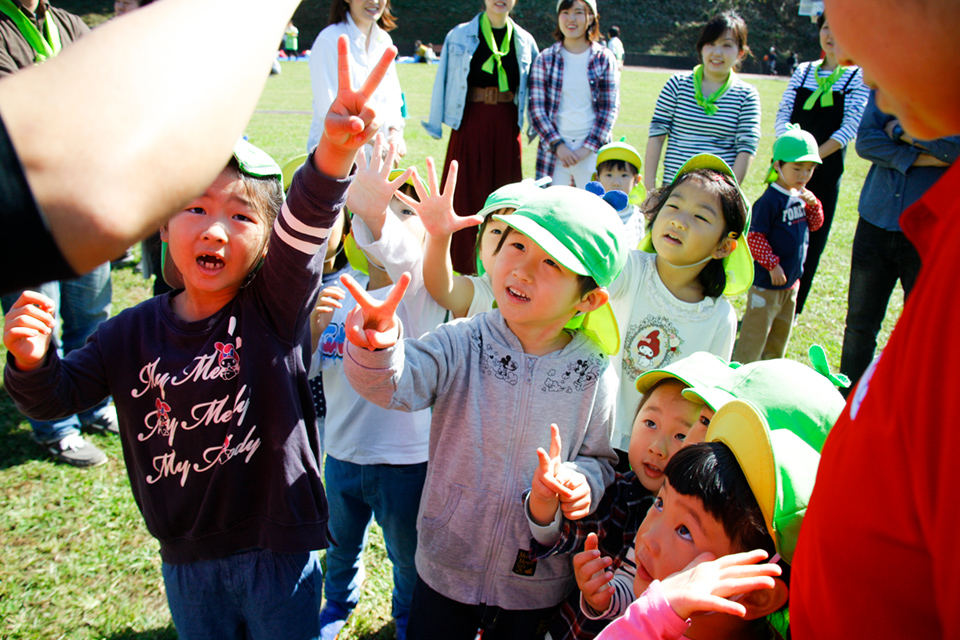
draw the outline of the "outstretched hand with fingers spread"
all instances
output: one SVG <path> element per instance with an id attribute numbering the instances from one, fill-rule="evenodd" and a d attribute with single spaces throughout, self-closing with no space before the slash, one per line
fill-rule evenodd
<path id="1" fill-rule="evenodd" d="M 410 281 L 410 273 L 404 273 L 383 302 L 374 299 L 349 275 L 341 275 L 341 281 L 357 301 L 357 305 L 349 313 L 345 322 L 346 338 L 356 346 L 371 350 L 384 349 L 393 346 L 399 338 L 399 321 L 396 315 L 396 310 Z"/>
<path id="2" fill-rule="evenodd" d="M 55 326 L 54 304 L 51 299 L 37 292 L 24 291 L 6 315 L 3 336 L 4 345 L 14 357 L 16 366 L 19 370 L 30 371 L 41 365 L 47 353 Z"/>
<path id="3" fill-rule="evenodd" d="M 577 584 L 585 601 L 598 613 L 603 613 L 608 609 L 614 591 L 610 584 L 614 576 L 613 572 L 607 570 L 612 564 L 612 559 L 606 556 L 602 556 L 598 547 L 598 536 L 594 533 L 589 533 L 585 541 L 585 549 L 574 556 L 573 563 Z"/>
<path id="4" fill-rule="evenodd" d="M 385 216 L 391 199 L 414 171 L 409 168 L 394 180 L 388 179 L 397 154 L 396 143 L 390 142 L 386 158 L 381 159 L 382 154 L 383 136 L 378 133 L 374 139 L 374 144 L 369 167 L 364 154 L 358 154 L 357 159 L 358 168 L 353 181 L 348 189 L 346 203 L 350 210 L 370 226 L 369 221 Z"/>
<path id="5" fill-rule="evenodd" d="M 728 598 L 760 589 L 769 589 L 775 586 L 773 577 L 781 575 L 780 566 L 771 563 L 756 564 L 769 556 L 763 549 L 728 555 L 715 560 L 713 554 L 705 553 L 698 556 L 682 571 L 671 575 L 662 581 L 661 586 L 664 595 L 676 613 L 684 620 L 697 613 L 716 612 L 743 617 L 747 609 L 741 604 Z"/>
<path id="6" fill-rule="evenodd" d="M 430 192 L 426 193 L 419 179 L 419 174 L 415 173 L 414 187 L 420 202 L 417 202 L 403 194 L 397 194 L 403 202 L 417 212 L 428 234 L 435 237 L 447 237 L 459 230 L 480 224 L 484 219 L 478 215 L 460 217 L 455 213 L 453 204 L 458 172 L 458 163 L 452 160 L 443 193 L 440 192 L 434 160 L 429 156 L 426 160 L 427 170 L 427 182 Z"/>

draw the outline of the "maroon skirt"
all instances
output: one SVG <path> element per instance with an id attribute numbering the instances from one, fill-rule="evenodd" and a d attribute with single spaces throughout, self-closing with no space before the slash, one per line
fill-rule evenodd
<path id="1" fill-rule="evenodd" d="M 458 179 L 454 200 L 454 209 L 461 216 L 473 215 L 482 208 L 488 195 L 499 187 L 522 180 L 520 129 L 518 125 L 518 107 L 512 103 L 487 104 L 480 102 L 468 102 L 465 107 L 460 129 L 452 131 L 448 146 L 441 185 L 445 182 L 451 161 L 456 159 L 459 165 Z M 453 268 L 461 274 L 476 274 L 475 250 L 477 229 L 474 227 L 457 232 L 452 239 L 451 253 Z"/>

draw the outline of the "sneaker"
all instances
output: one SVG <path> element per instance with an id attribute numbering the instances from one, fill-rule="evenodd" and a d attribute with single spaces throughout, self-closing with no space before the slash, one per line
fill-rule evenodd
<path id="1" fill-rule="evenodd" d="M 118 417 L 116 407 L 112 404 L 108 404 L 97 416 L 94 420 L 84 426 L 93 432 L 100 433 L 107 433 L 119 435 L 119 428 Z"/>
<path id="2" fill-rule="evenodd" d="M 58 441 L 43 445 L 52 456 L 58 460 L 75 467 L 88 468 L 104 464 L 107 460 L 107 455 L 91 443 L 87 441 L 78 433 L 71 433 Z"/>

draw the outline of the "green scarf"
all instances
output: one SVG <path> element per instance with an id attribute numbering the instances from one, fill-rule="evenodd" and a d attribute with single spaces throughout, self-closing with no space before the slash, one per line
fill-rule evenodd
<path id="1" fill-rule="evenodd" d="M 497 70 L 499 90 L 504 92 L 509 90 L 509 84 L 506 72 L 503 67 L 501 58 L 509 54 L 513 33 L 513 21 L 507 16 L 506 23 L 506 33 L 503 43 L 502 52 L 497 46 L 493 36 L 491 23 L 485 12 L 480 15 L 480 23 L 481 33 L 492 54 L 483 64 L 481 68 L 485 72 L 493 74 L 495 64 Z"/>
<path id="2" fill-rule="evenodd" d="M 707 115 L 714 115 L 718 109 L 716 103 L 726 92 L 730 87 L 735 77 L 735 73 L 731 71 L 723 85 L 707 98 L 703 96 L 702 88 L 703 78 L 703 64 L 695 66 L 693 73 L 693 79 L 696 101 L 704 110 Z"/>
<path id="3" fill-rule="evenodd" d="M 826 77 L 820 77 L 819 73 L 823 60 L 816 62 L 813 70 L 818 86 L 817 90 L 812 93 L 805 102 L 803 106 L 803 110 L 812 110 L 819 97 L 821 107 L 832 107 L 834 103 L 832 87 L 847 69 L 839 64 L 830 75 Z"/>
<path id="4" fill-rule="evenodd" d="M 26 16 L 12 0 L 0 0 L 0 10 L 9 17 L 36 52 L 35 63 L 40 63 L 50 57 L 56 56 L 61 51 L 61 42 L 58 28 L 51 15 L 47 15 L 44 21 L 44 28 L 45 34 L 41 34 L 32 20 Z"/>

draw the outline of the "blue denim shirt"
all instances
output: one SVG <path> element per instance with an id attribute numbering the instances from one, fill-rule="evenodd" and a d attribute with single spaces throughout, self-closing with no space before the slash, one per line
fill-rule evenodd
<path id="1" fill-rule="evenodd" d="M 900 140 L 892 140 L 885 131 L 885 125 L 895 117 L 882 112 L 876 105 L 875 95 L 872 91 L 860 122 L 856 143 L 856 150 L 861 157 L 873 163 L 868 172 L 859 200 L 859 213 L 867 222 L 889 231 L 900 231 L 899 219 L 904 210 L 916 201 L 947 171 L 948 167 L 916 167 L 912 166 L 921 153 L 926 152 L 951 165 L 960 154 L 960 136 L 953 136 L 932 140 L 916 140 L 915 146 Z"/>
<path id="2" fill-rule="evenodd" d="M 479 45 L 479 13 L 469 22 L 460 24 L 448 32 L 444 42 L 433 90 L 429 122 L 421 122 L 433 139 L 442 138 L 442 124 L 446 124 L 456 131 L 460 126 L 466 101 L 467 81 L 472 57 Z M 518 127 L 523 128 L 524 113 L 527 107 L 528 89 L 527 84 L 531 66 L 539 51 L 536 41 L 531 34 L 514 23 L 513 47 L 517 54 L 520 72 L 519 89 L 515 98 L 519 115 Z"/>

